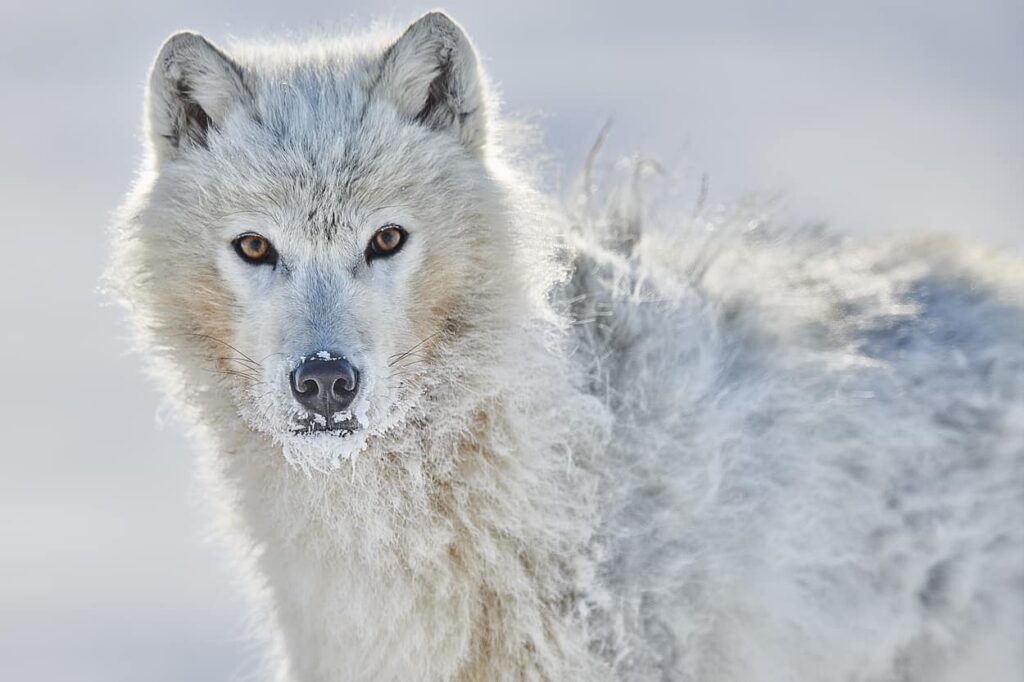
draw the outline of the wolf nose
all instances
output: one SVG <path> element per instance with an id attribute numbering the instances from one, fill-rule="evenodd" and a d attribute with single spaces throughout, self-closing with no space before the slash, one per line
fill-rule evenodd
<path id="1" fill-rule="evenodd" d="M 359 381 L 359 371 L 345 358 L 323 358 L 318 355 L 306 359 L 291 373 L 291 389 L 296 400 L 307 409 L 319 414 L 330 420 L 332 415 L 349 407 L 356 395 Z"/>

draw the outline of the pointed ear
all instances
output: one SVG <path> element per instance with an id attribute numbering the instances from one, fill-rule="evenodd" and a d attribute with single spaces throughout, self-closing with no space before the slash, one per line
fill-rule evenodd
<path id="1" fill-rule="evenodd" d="M 241 68 L 204 38 L 196 33 L 181 32 L 171 36 L 163 45 L 151 70 L 147 96 L 147 133 L 160 161 L 172 158 L 182 148 L 189 145 L 205 147 L 211 130 L 215 130 L 233 109 L 243 104 L 248 95 L 242 79 Z"/>
<path id="2" fill-rule="evenodd" d="M 478 151 L 486 141 L 486 95 L 476 52 L 463 30 L 444 13 L 435 11 L 425 15 L 412 24 L 385 54 L 379 87 L 382 94 L 390 99 L 404 116 L 440 131 L 451 131 L 469 150 Z"/>

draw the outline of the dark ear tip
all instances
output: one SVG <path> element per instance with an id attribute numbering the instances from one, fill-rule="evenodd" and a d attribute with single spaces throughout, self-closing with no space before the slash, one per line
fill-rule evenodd
<path id="1" fill-rule="evenodd" d="M 455 24 L 454 20 L 444 11 L 439 9 L 427 11 L 421 18 L 420 21 L 438 22 L 444 24 Z"/>
<path id="2" fill-rule="evenodd" d="M 157 56 L 156 63 L 158 69 L 173 69 L 172 64 L 190 62 L 196 59 L 202 59 L 215 56 L 226 61 L 230 61 L 227 56 L 200 33 L 187 30 L 183 30 L 170 35 L 164 42 Z"/>
<path id="3" fill-rule="evenodd" d="M 182 30 L 170 35 L 164 42 L 160 50 L 160 54 L 168 55 L 177 53 L 181 51 L 209 45 L 208 41 L 200 33 L 186 30 Z"/>
<path id="4" fill-rule="evenodd" d="M 459 35 L 463 31 L 458 23 L 445 12 L 441 10 L 432 10 L 421 16 L 413 25 L 419 25 L 433 32 Z"/>

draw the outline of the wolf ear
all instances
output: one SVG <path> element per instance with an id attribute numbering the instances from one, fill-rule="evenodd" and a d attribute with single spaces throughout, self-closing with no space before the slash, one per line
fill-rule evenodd
<path id="1" fill-rule="evenodd" d="M 180 32 L 172 36 L 163 44 L 150 73 L 147 100 L 147 133 L 160 161 L 171 158 L 185 145 L 206 147 L 210 129 L 215 129 L 235 107 L 242 105 L 247 93 L 242 80 L 241 68 L 228 57 L 199 34 L 188 32 Z"/>
<path id="2" fill-rule="evenodd" d="M 466 34 L 455 22 L 442 12 L 434 11 L 425 15 L 412 24 L 385 54 L 379 86 L 384 95 L 392 101 L 403 115 L 437 130 L 451 131 L 469 150 L 478 151 L 486 140 L 486 97 L 476 53 Z"/>

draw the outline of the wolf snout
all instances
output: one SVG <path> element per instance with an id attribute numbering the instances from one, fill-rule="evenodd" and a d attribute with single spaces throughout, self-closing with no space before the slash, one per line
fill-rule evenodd
<path id="1" fill-rule="evenodd" d="M 303 360 L 291 373 L 291 390 L 296 400 L 305 408 L 313 413 L 321 415 L 330 423 L 332 416 L 347 409 L 353 401 L 358 390 L 359 380 L 359 371 L 344 357 L 335 357 L 324 351 L 317 354 Z"/>

